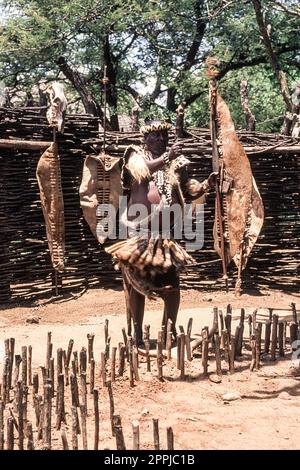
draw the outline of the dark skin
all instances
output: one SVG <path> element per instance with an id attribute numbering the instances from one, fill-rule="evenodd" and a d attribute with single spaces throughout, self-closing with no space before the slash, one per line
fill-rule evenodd
<path id="1" fill-rule="evenodd" d="M 124 281 L 124 286 L 127 303 L 127 307 L 131 314 L 135 329 L 135 337 L 138 345 L 142 345 L 143 334 L 142 329 L 144 314 L 145 300 L 145 296 L 136 291 L 133 287 Z M 164 167 L 164 160 L 163 155 L 166 151 L 168 143 L 168 132 L 165 130 L 158 132 L 152 132 L 144 136 L 145 148 L 151 153 L 152 159 L 146 163 L 151 173 Z M 151 204 L 159 204 L 161 197 L 154 182 L 146 180 L 140 183 L 134 181 L 131 188 L 131 193 L 129 203 L 129 207 L 133 204 L 139 203 L 145 205 L 150 212 Z M 176 278 L 176 288 L 161 294 L 164 302 L 164 312 L 162 324 L 164 325 L 166 330 L 167 320 L 171 319 L 173 323 L 173 335 L 176 336 L 176 323 L 180 302 L 179 278 Z M 169 160 L 172 161 L 181 155 L 183 146 L 179 142 L 172 145 L 169 151 Z M 216 183 L 216 174 L 212 173 L 208 179 L 208 183 L 212 188 Z M 178 202 L 178 198 L 175 192 L 172 201 L 173 204 Z M 200 197 L 201 191 L 198 195 Z"/>

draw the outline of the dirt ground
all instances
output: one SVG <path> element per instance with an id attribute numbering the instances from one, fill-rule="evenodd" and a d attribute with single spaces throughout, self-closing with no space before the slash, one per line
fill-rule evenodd
<path id="1" fill-rule="evenodd" d="M 132 420 L 138 420 L 140 427 L 140 449 L 153 449 L 153 418 L 159 419 L 160 439 L 161 448 L 167 449 L 167 426 L 173 428 L 175 449 L 299 449 L 298 431 L 300 423 L 300 373 L 291 358 L 291 352 L 288 344 L 285 357 L 271 362 L 269 356 L 263 357 L 260 370 L 249 372 L 250 352 L 246 344 L 241 358 L 236 361 L 234 374 L 229 374 L 226 362 L 222 361 L 223 374 L 221 384 L 203 377 L 200 357 L 197 351 L 192 362 L 187 363 L 185 380 L 180 380 L 180 372 L 176 367 L 175 348 L 172 361 L 164 361 L 164 381 L 157 380 L 156 359 L 152 359 L 152 372 L 146 372 L 145 358 L 140 357 L 139 380 L 130 389 L 128 369 L 123 377 L 117 377 L 113 385 L 115 412 L 121 416 L 127 450 L 132 448 Z M 104 321 L 108 319 L 112 346 L 117 346 L 122 339 L 122 328 L 126 326 L 124 298 L 121 290 L 91 289 L 78 298 L 66 298 L 51 302 L 45 301 L 38 304 L 16 305 L 0 310 L 0 353 L 1 371 L 4 353 L 3 339 L 13 337 L 17 340 L 15 353 L 21 353 L 21 346 L 32 346 L 34 372 L 45 363 L 47 332 L 52 331 L 53 352 L 56 359 L 56 349 L 61 347 L 66 349 L 70 338 L 74 339 L 74 350 L 80 351 L 82 347 L 87 347 L 87 333 L 95 333 L 94 350 L 96 365 L 96 386 L 99 390 L 100 406 L 100 448 L 115 449 L 115 438 L 111 436 L 108 393 L 100 377 L 100 354 L 104 349 Z M 246 315 L 256 308 L 261 319 L 268 315 L 268 308 L 273 308 L 280 318 L 291 320 L 291 302 L 295 302 L 299 310 L 299 296 L 287 294 L 277 291 L 254 293 L 249 292 L 236 299 L 233 294 L 202 292 L 191 290 L 182 291 L 181 306 L 177 324 L 186 327 L 189 317 L 193 318 L 192 336 L 196 339 L 204 325 L 211 326 L 213 305 L 225 311 L 229 302 L 233 308 L 233 320 L 238 318 L 241 306 L 245 308 Z M 144 322 L 151 325 L 151 339 L 156 339 L 162 316 L 162 301 L 147 301 Z M 94 429 L 92 394 L 88 396 L 88 446 L 93 449 Z M 69 390 L 66 394 L 66 432 L 71 448 L 71 423 Z M 60 431 L 53 430 L 52 448 L 61 448 Z M 214 356 L 210 355 L 209 373 L 214 379 L 215 365 Z M 239 398 L 231 401 L 222 396 L 229 391 L 235 393 Z M 249 339 L 247 322 L 245 328 L 245 340 Z M 37 430 L 33 425 L 35 440 Z M 79 435 L 79 447 L 83 445 Z"/>

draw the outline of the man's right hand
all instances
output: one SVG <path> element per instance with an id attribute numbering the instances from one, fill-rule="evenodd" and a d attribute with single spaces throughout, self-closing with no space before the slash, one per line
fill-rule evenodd
<path id="1" fill-rule="evenodd" d="M 174 160 L 182 154 L 183 144 L 179 142 L 178 142 L 174 144 L 173 144 L 169 151 L 169 157 L 170 161 Z"/>

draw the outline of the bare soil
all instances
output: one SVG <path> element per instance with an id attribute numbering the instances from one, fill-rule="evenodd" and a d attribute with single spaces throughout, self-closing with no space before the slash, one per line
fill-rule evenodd
<path id="1" fill-rule="evenodd" d="M 156 360 L 152 359 L 152 372 L 146 372 L 145 358 L 140 358 L 139 381 L 130 389 L 128 372 L 122 377 L 118 377 L 113 385 L 115 412 L 121 415 L 127 449 L 132 449 L 132 420 L 138 420 L 140 424 L 140 449 L 153 449 L 153 435 L 152 418 L 159 418 L 161 448 L 166 449 L 167 435 L 166 428 L 171 425 L 174 433 L 175 449 L 299 449 L 298 431 L 300 420 L 300 371 L 292 361 L 290 349 L 288 345 L 285 358 L 280 358 L 271 363 L 269 356 L 262 358 L 261 369 L 249 372 L 250 352 L 245 346 L 242 358 L 236 361 L 236 373 L 229 374 L 227 364 L 222 360 L 223 375 L 221 383 L 216 383 L 203 376 L 200 356 L 196 353 L 193 362 L 187 363 L 185 380 L 180 380 L 180 372 L 176 369 L 175 349 L 172 361 L 164 361 L 164 381 L 157 380 Z M 95 333 L 94 349 L 96 364 L 96 385 L 99 390 L 100 402 L 100 448 L 115 449 L 115 438 L 111 436 L 108 394 L 99 376 L 100 353 L 104 350 L 104 321 L 108 319 L 112 346 L 117 346 L 122 339 L 122 328 L 126 326 L 125 306 L 122 290 L 92 289 L 77 298 L 67 298 L 24 305 L 15 305 L 0 310 L 0 353 L 1 371 L 4 353 L 3 339 L 12 337 L 16 339 L 16 354 L 20 353 L 22 345 L 33 346 L 33 367 L 35 372 L 45 362 L 47 332 L 52 331 L 53 352 L 56 359 L 56 349 L 60 347 L 66 349 L 70 338 L 74 339 L 74 350 L 80 351 L 83 346 L 87 348 L 87 333 Z M 238 319 L 241 306 L 246 309 L 246 314 L 257 308 L 261 319 L 268 314 L 268 308 L 273 308 L 282 319 L 291 320 L 291 302 L 299 303 L 299 296 L 286 294 L 278 291 L 248 292 L 237 298 L 232 294 L 198 291 L 190 289 L 182 292 L 182 300 L 177 324 L 186 327 L 189 318 L 193 317 L 193 338 L 197 337 L 203 326 L 212 324 L 212 310 L 214 305 L 225 311 L 229 302 L 233 308 L 233 318 Z M 162 301 L 147 301 L 144 322 L 151 324 L 151 339 L 156 339 L 162 317 Z M 94 436 L 93 399 L 89 393 L 88 444 L 92 450 Z M 71 426 L 69 386 L 66 393 L 67 435 L 71 448 Z M 60 432 L 53 429 L 52 448 L 61 448 Z M 221 397 L 227 392 L 238 392 L 240 398 L 232 402 Z M 210 355 L 209 372 L 213 380 L 215 369 L 214 356 Z M 33 412 L 29 410 L 29 416 L 33 423 L 35 439 L 36 433 Z M 248 339 L 248 328 L 246 323 L 244 338 Z M 82 439 L 79 435 L 79 447 L 82 447 Z"/>

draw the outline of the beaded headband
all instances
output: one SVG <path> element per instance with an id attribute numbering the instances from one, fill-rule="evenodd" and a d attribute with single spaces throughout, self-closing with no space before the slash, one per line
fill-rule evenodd
<path id="1" fill-rule="evenodd" d="M 159 132 L 163 130 L 170 130 L 172 127 L 171 123 L 159 121 L 158 122 L 154 122 L 150 124 L 147 124 L 141 127 L 140 130 L 141 134 L 145 134 L 153 132 Z"/>

